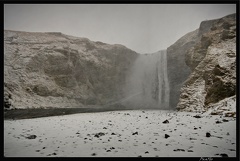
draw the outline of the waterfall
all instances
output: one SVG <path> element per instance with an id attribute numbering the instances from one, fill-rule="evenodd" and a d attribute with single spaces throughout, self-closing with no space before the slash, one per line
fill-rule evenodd
<path id="1" fill-rule="evenodd" d="M 139 56 L 135 62 L 126 80 L 126 86 L 124 90 L 125 92 L 125 98 L 129 99 L 123 99 L 122 104 L 131 108 L 152 108 L 165 109 L 169 108 L 169 86 L 167 68 L 167 55 L 166 50 L 162 50 L 152 54 L 144 54 Z"/>

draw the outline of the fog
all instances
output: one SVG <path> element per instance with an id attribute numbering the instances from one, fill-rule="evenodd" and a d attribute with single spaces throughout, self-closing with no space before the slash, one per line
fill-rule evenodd
<path id="1" fill-rule="evenodd" d="M 153 53 L 166 48 L 173 44 L 178 39 L 185 34 L 198 28 L 201 21 L 223 17 L 228 14 L 236 13 L 236 4 L 4 4 L 4 30 L 12 30 L 32 32 L 61 32 L 70 35 L 80 37 L 86 37 L 94 41 L 99 41 L 111 44 L 121 44 L 139 53 Z"/>

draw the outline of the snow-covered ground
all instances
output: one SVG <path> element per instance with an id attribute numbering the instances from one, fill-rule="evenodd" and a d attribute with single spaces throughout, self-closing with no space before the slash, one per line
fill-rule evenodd
<path id="1" fill-rule="evenodd" d="M 148 157 L 216 157 L 226 154 L 230 157 L 236 157 L 236 119 L 231 117 L 224 117 L 217 115 L 210 115 L 197 118 L 195 113 L 169 111 L 151 110 L 130 110 L 126 111 L 117 111 L 93 113 L 81 113 L 69 115 L 31 119 L 15 120 L 4 120 L 4 157 L 21 156 L 30 156 L 39 157 L 43 156 L 60 157 L 87 157 L 94 156 L 98 157 L 105 156 L 118 157 L 125 156 L 139 157 L 137 156 Z M 210 133 L 210 137 L 206 137 L 206 133 Z M 164 121 L 169 123 L 163 123 Z"/>

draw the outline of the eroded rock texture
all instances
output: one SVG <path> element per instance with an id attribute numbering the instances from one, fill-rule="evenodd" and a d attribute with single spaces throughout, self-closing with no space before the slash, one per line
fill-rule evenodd
<path id="1" fill-rule="evenodd" d="M 90 105 L 103 104 L 120 99 L 122 96 L 121 88 L 124 83 L 127 70 L 139 54 L 121 45 L 110 45 L 100 42 L 93 42 L 85 38 L 80 38 L 69 36 L 59 33 L 35 33 L 11 31 L 6 30 L 4 33 L 4 104 L 5 108 L 26 108 L 65 107 L 80 107 L 84 105 Z"/>
<path id="2" fill-rule="evenodd" d="M 191 75 L 188 78 L 181 89 L 181 93 L 177 109 L 187 111 L 205 111 L 211 108 L 219 106 L 219 102 L 227 102 L 227 100 L 232 100 L 236 101 L 236 14 L 231 14 L 220 19 L 214 20 L 211 26 L 210 30 L 202 35 L 200 41 L 193 46 L 186 54 L 186 63 L 192 71 Z"/>

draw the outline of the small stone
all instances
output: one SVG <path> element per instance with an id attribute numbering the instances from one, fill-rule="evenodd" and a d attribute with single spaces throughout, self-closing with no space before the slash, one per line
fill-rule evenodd
<path id="1" fill-rule="evenodd" d="M 146 151 L 145 154 L 149 153 L 150 152 Z"/>
<path id="2" fill-rule="evenodd" d="M 210 137 L 211 135 L 208 131 L 206 134 L 206 137 Z"/>
<path id="3" fill-rule="evenodd" d="M 220 121 L 216 121 L 216 124 L 223 123 Z"/>
<path id="4" fill-rule="evenodd" d="M 166 120 L 161 123 L 167 124 L 165 123 L 169 123 L 169 121 L 167 120 Z"/>
<path id="5" fill-rule="evenodd" d="M 95 156 L 96 156 L 96 153 L 93 153 L 90 155 Z"/>
<path id="6" fill-rule="evenodd" d="M 201 118 L 201 116 L 199 115 L 196 115 L 192 117 L 196 118 Z"/>
<path id="7" fill-rule="evenodd" d="M 171 137 L 167 134 L 165 134 L 165 138 Z"/>
<path id="8" fill-rule="evenodd" d="M 219 154 L 223 157 L 228 157 L 228 155 L 224 153 Z"/>
<path id="9" fill-rule="evenodd" d="M 30 136 L 25 137 L 28 139 L 34 139 L 38 136 L 34 135 L 30 135 Z"/>
<path id="10" fill-rule="evenodd" d="M 183 149 L 175 149 L 172 151 L 186 151 Z"/>
<path id="11" fill-rule="evenodd" d="M 131 134 L 133 135 L 138 135 L 138 132 L 134 132 L 134 133 Z"/>
<path id="12" fill-rule="evenodd" d="M 221 120 L 224 122 L 228 122 L 230 120 L 225 119 Z"/>

